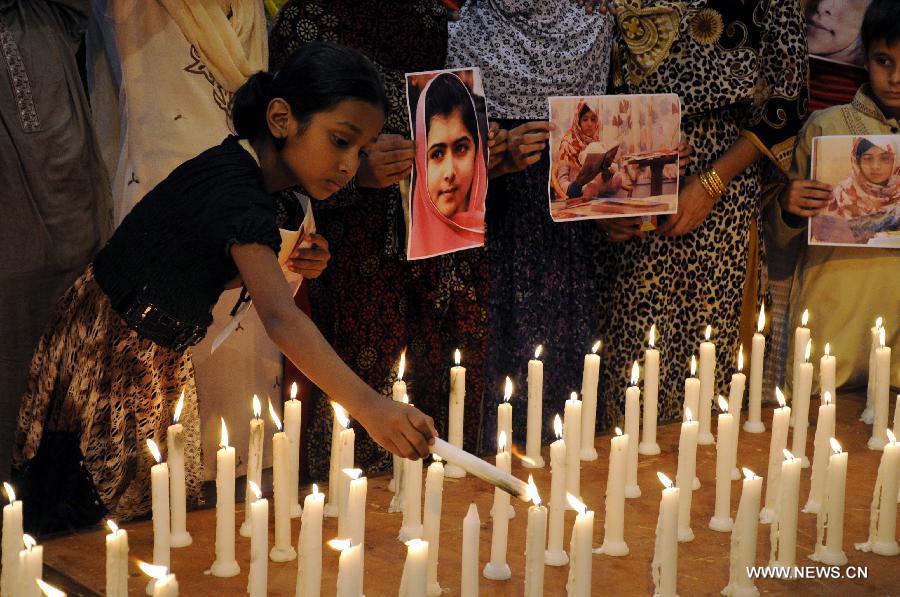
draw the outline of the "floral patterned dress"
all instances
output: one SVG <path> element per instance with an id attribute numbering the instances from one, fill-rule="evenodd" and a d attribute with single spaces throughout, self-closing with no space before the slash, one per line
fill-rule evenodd
<path id="1" fill-rule="evenodd" d="M 683 382 L 706 326 L 711 324 L 717 349 L 716 392 L 726 392 L 739 348 L 739 325 L 751 223 L 759 220 L 764 168 L 773 163 L 785 170 L 807 102 L 807 55 L 803 17 L 798 0 L 770 1 L 697 0 L 648 2 L 620 1 L 617 15 L 620 57 L 617 81 L 627 93 L 679 93 L 683 107 L 682 130 L 694 149 L 689 175 L 721 156 L 741 135 L 751 140 L 765 157 L 733 179 L 702 225 L 691 233 L 674 239 L 650 233 L 646 239 L 608 244 L 598 258 L 598 274 L 607 280 L 602 301 L 607 356 L 601 379 L 609 423 L 622 417 L 624 391 L 634 359 L 641 360 L 651 323 L 658 327 L 657 344 L 660 350 L 660 420 L 670 420 L 680 416 Z M 765 292 L 765 279 L 760 277 L 759 296 Z"/>

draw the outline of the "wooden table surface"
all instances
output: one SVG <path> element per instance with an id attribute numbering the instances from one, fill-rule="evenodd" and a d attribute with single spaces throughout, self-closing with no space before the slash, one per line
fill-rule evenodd
<path id="1" fill-rule="evenodd" d="M 857 396 L 838 398 L 837 437 L 849 453 L 844 546 L 851 566 L 867 567 L 868 579 L 759 580 L 756 584 L 763 595 L 795 594 L 800 595 L 900 595 L 900 559 L 855 551 L 853 544 L 867 539 L 869 508 L 881 453 L 865 448 L 871 428 L 858 421 L 863 400 Z M 640 456 L 638 477 L 643 496 L 625 501 L 625 537 L 631 552 L 626 557 L 593 556 L 593 595 L 650 595 L 653 589 L 650 570 L 661 489 L 655 473 L 661 470 L 674 480 L 680 424 L 660 425 L 657 437 L 663 453 L 652 457 Z M 702 445 L 698 449 L 698 474 L 703 486 L 693 494 L 692 524 L 696 540 L 678 545 L 678 588 L 681 596 L 716 595 L 727 584 L 730 535 L 708 529 L 715 498 L 715 447 Z M 365 592 L 368 597 L 397 595 L 406 547 L 397 540 L 402 515 L 387 513 L 390 496 L 387 476 L 369 479 L 365 550 Z M 205 575 L 214 558 L 214 508 L 190 512 L 187 525 L 194 538 L 193 546 L 172 550 L 171 561 L 183 596 L 245 595 L 249 565 L 249 539 L 237 537 L 237 556 L 242 574 L 226 580 Z M 476 503 L 482 522 L 480 567 L 489 559 L 491 530 L 488 514 L 494 490 L 471 476 L 460 480 L 445 479 L 438 576 L 446 595 L 459 595 L 462 522 L 470 503 Z M 66 586 L 70 595 L 103 595 L 105 583 L 104 530 L 95 528 L 44 542 L 46 577 Z M 511 580 L 500 582 L 480 578 L 482 595 L 522 596 L 527 505 L 520 502 L 515 504 L 516 516 L 510 521 L 508 559 L 512 572 Z M 604 498 L 610 437 L 596 437 L 599 461 L 582 464 L 582 498 L 596 512 L 594 546 L 603 542 Z M 130 594 L 142 595 L 148 579 L 137 572 L 136 559 L 149 560 L 152 555 L 152 532 L 150 520 L 124 524 L 129 533 L 131 564 Z M 739 464 L 765 476 L 770 435 L 740 433 Z M 297 561 L 269 565 L 269 596 L 294 595 Z M 797 556 L 798 565 L 817 565 L 808 559 L 816 540 L 816 515 L 800 513 Z M 324 547 L 322 595 L 335 594 L 338 553 Z M 545 567 L 545 595 L 564 595 L 568 567 Z M 760 525 L 756 563 L 763 566 L 769 559 L 769 525 Z M 548 465 L 534 474 L 544 500 L 549 499 L 550 478 L 548 449 L 544 450 Z M 802 470 L 800 505 L 808 497 L 810 469 Z M 336 519 L 326 518 L 323 531 L 325 542 L 336 535 Z M 732 517 L 736 513 L 741 483 L 732 482 Z M 567 549 L 574 513 L 566 513 L 565 545 Z M 515 464 L 512 473 L 525 479 L 530 471 Z M 807 455 L 812 458 L 813 425 L 808 432 Z M 763 409 L 763 419 L 770 430 L 772 409 Z M 296 541 L 299 531 L 299 519 L 294 519 L 292 533 Z M 810 407 L 812 424 L 818 411 L 818 400 Z M 237 504 L 238 522 L 243 520 L 243 504 Z M 270 530 L 270 546 L 274 539 L 274 529 Z"/>

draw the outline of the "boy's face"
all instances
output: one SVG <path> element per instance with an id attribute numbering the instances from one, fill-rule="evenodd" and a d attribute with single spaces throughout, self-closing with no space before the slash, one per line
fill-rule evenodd
<path id="1" fill-rule="evenodd" d="M 886 111 L 889 117 L 900 118 L 900 41 L 889 46 L 884 40 L 874 40 L 870 45 L 867 57 L 867 66 L 871 85 L 873 93 Z"/>

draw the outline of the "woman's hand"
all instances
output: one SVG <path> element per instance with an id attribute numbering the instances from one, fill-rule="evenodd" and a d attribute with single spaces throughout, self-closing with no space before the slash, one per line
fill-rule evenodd
<path id="1" fill-rule="evenodd" d="M 288 260 L 287 265 L 289 270 L 302 275 L 308 279 L 315 279 L 321 275 L 330 259 L 329 244 L 325 238 L 317 234 L 313 234 L 295 247 Z"/>
<path id="2" fill-rule="evenodd" d="M 508 132 L 500 127 L 497 122 L 491 121 L 489 124 L 488 141 L 489 157 L 488 167 L 491 177 L 497 176 L 506 172 L 496 172 L 497 166 L 503 162 L 508 150 Z"/>
<path id="3" fill-rule="evenodd" d="M 380 134 L 375 143 L 368 147 L 368 154 L 361 162 L 356 176 L 358 186 L 368 188 L 385 188 L 394 184 L 409 175 L 415 156 L 415 142 L 400 135 L 392 134 Z"/>
<path id="4" fill-rule="evenodd" d="M 812 180 L 793 179 L 779 196 L 779 203 L 784 211 L 801 217 L 808 218 L 816 215 L 825 209 L 832 197 L 832 186 Z"/>
<path id="5" fill-rule="evenodd" d="M 374 441 L 392 453 L 410 459 L 425 458 L 430 452 L 429 448 L 437 434 L 432 418 L 413 406 L 378 395 L 378 397 L 368 401 L 363 409 L 358 413 L 352 413 L 360 422 Z"/>
<path id="6" fill-rule="evenodd" d="M 506 173 L 519 172 L 539 161 L 543 152 L 547 146 L 550 134 L 550 123 L 546 121 L 531 121 L 523 124 L 509 131 L 509 147 L 506 158 Z"/>
<path id="7" fill-rule="evenodd" d="M 680 142 L 677 148 L 679 160 L 678 162 L 679 170 L 679 176 L 684 177 L 690 162 L 693 150 L 686 137 L 682 135 Z"/>
<path id="8" fill-rule="evenodd" d="M 702 224 L 713 208 L 715 200 L 708 194 L 696 175 L 687 178 L 684 185 L 679 191 L 678 200 L 678 209 L 677 213 L 669 215 L 667 220 L 659 229 L 659 233 L 665 236 L 680 236 L 690 233 Z"/>
<path id="9" fill-rule="evenodd" d="M 604 231 L 608 239 L 615 242 L 620 242 L 628 240 L 635 237 L 640 238 L 644 238 L 645 234 L 641 229 L 643 222 L 642 218 L 638 217 L 627 217 L 625 218 L 613 218 L 597 220 L 598 224 Z"/>

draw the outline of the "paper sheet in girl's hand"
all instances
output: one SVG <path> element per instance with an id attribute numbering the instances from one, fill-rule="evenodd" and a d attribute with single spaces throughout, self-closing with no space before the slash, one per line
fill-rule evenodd
<path id="1" fill-rule="evenodd" d="M 295 295 L 303 280 L 303 276 L 288 269 L 287 264 L 290 256 L 296 248 L 307 248 L 313 246 L 309 239 L 316 230 L 310 199 L 304 195 L 297 194 L 296 198 L 300 201 L 304 214 L 304 218 L 298 230 L 291 230 L 279 229 L 281 237 L 281 246 L 278 257 L 279 264 L 291 290 L 291 296 Z M 252 307 L 252 297 L 240 303 L 232 315 L 230 320 L 216 337 L 209 352 L 214 353 L 217 349 L 237 328 Z"/>

